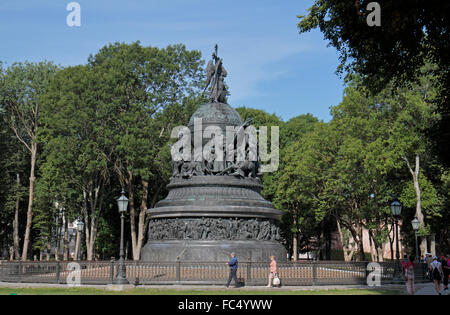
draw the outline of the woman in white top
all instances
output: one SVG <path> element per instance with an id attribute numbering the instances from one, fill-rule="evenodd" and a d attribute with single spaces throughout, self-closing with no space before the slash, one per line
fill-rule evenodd
<path id="1" fill-rule="evenodd" d="M 443 275 L 442 264 L 439 262 L 437 257 L 435 255 L 433 258 L 433 262 L 430 264 L 431 272 L 433 279 L 435 289 L 438 294 L 441 295 L 441 282 Z"/>

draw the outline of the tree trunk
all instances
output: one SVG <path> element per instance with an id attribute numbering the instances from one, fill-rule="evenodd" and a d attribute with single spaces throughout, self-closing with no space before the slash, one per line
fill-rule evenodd
<path id="1" fill-rule="evenodd" d="M 80 242 L 81 233 L 77 230 L 76 235 L 75 247 L 74 256 L 74 261 L 77 261 L 79 256 Z"/>
<path id="2" fill-rule="evenodd" d="M 145 225 L 146 221 L 147 208 L 148 192 L 148 181 L 142 179 L 142 184 L 143 188 L 141 202 L 139 217 L 138 226 L 138 238 L 136 246 L 134 250 L 136 253 L 136 255 L 132 254 L 136 257 L 135 260 L 139 260 L 141 251 L 145 237 L 145 233 L 146 227 Z M 155 194 L 159 194 L 159 188 Z"/>
<path id="3" fill-rule="evenodd" d="M 63 216 L 64 224 L 64 231 L 63 248 L 64 246 L 63 253 L 63 261 L 68 261 L 69 259 L 69 242 L 68 225 L 68 221 L 65 215 Z"/>
<path id="4" fill-rule="evenodd" d="M 297 222 L 298 222 L 297 214 L 297 210 L 298 209 L 294 208 L 293 219 L 295 230 L 293 233 L 293 243 L 292 241 L 293 247 L 293 261 L 297 261 L 298 259 L 298 226 Z"/>
<path id="5" fill-rule="evenodd" d="M 128 203 L 130 211 L 130 230 L 132 246 L 132 251 L 133 259 L 135 260 L 139 260 L 139 253 L 136 252 L 137 241 L 136 222 L 136 214 L 134 202 L 133 178 L 133 174 L 132 170 L 127 169 L 127 178 L 126 180 L 128 188 L 128 193 L 129 203 Z"/>
<path id="6" fill-rule="evenodd" d="M 393 245 L 395 240 L 395 233 L 394 229 L 396 228 L 392 224 L 389 230 L 388 237 L 389 241 L 390 251 L 391 260 L 394 261 L 394 249 Z M 393 237 L 391 239 L 391 232 L 393 233 Z"/>
<path id="7" fill-rule="evenodd" d="M 370 247 L 371 261 L 378 261 L 378 255 L 376 246 L 375 242 L 373 238 L 373 234 L 372 231 L 369 230 L 369 241 Z"/>
<path id="8" fill-rule="evenodd" d="M 418 154 L 416 156 L 415 170 L 413 170 L 410 164 L 408 159 L 405 157 L 402 158 L 406 161 L 409 170 L 412 176 L 417 199 L 416 204 L 416 216 L 422 228 L 424 225 L 424 216 L 422 212 L 421 205 L 421 192 L 419 183 L 420 163 L 420 158 Z M 416 257 L 419 259 L 421 254 L 425 253 L 427 250 L 427 242 L 426 237 L 421 237 L 420 250 L 419 257 Z"/>
<path id="9" fill-rule="evenodd" d="M 14 248 L 13 246 L 9 248 L 9 256 L 10 256 L 9 260 L 12 261 L 14 260 Z"/>
<path id="10" fill-rule="evenodd" d="M 86 249 L 89 248 L 90 238 L 90 225 L 88 213 L 88 194 L 86 190 L 86 188 L 84 188 L 83 191 L 83 200 L 82 215 L 84 219 L 85 225 L 85 241 Z"/>
<path id="11" fill-rule="evenodd" d="M 87 260 L 90 261 L 94 260 L 94 243 L 90 241 L 89 241 L 87 245 L 86 251 L 87 255 Z"/>
<path id="12" fill-rule="evenodd" d="M 293 235 L 293 261 L 297 261 L 298 259 L 298 232 L 294 232 Z"/>
<path id="13" fill-rule="evenodd" d="M 17 186 L 15 211 L 14 215 L 13 228 L 13 242 L 15 259 L 17 260 L 20 259 L 20 252 L 19 245 L 20 247 L 19 240 L 20 242 L 19 235 L 19 216 L 20 196 L 20 174 L 16 172 L 17 178 Z"/>
<path id="14" fill-rule="evenodd" d="M 365 261 L 365 255 L 363 241 L 363 230 L 361 225 L 360 222 L 358 228 L 357 226 L 358 234 L 357 241 L 359 253 L 359 260 L 361 261 Z"/>
<path id="15" fill-rule="evenodd" d="M 37 153 L 37 143 L 33 141 L 31 145 L 31 163 L 30 176 L 29 197 L 27 213 L 27 217 L 25 234 L 22 255 L 22 260 L 25 261 L 27 260 L 31 229 L 32 224 L 33 212 L 34 189 L 35 183 L 35 168 Z"/>
<path id="16" fill-rule="evenodd" d="M 385 251 L 387 244 L 386 243 L 382 244 L 378 249 L 378 252 L 379 262 L 384 262 L 384 257 Z"/>
<path id="17" fill-rule="evenodd" d="M 431 238 L 430 243 L 430 253 L 433 255 L 431 256 L 436 256 L 436 234 L 433 233 L 430 238 Z"/>
<path id="18" fill-rule="evenodd" d="M 90 182 L 88 186 L 90 188 L 85 188 L 83 192 L 83 214 L 85 221 L 86 226 L 85 230 L 86 236 L 85 242 L 86 244 L 86 248 L 87 260 L 90 261 L 95 258 L 95 243 L 97 235 L 97 217 L 100 213 L 102 208 L 103 196 L 103 181 L 99 179 L 99 183 L 93 188 L 92 182 Z M 88 216 L 88 204 L 90 209 Z"/>
<path id="19" fill-rule="evenodd" d="M 337 217 L 336 221 L 338 232 L 340 239 L 343 249 L 344 259 L 346 262 L 350 262 L 352 260 L 355 250 L 354 248 L 350 248 L 350 244 L 346 245 L 345 243 L 345 239 L 341 226 L 340 221 Z"/>

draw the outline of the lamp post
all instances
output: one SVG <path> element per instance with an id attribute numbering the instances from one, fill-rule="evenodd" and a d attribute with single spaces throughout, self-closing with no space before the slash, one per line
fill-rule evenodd
<path id="1" fill-rule="evenodd" d="M 402 204 L 397 200 L 393 201 L 390 206 L 395 222 L 395 228 L 396 248 L 396 260 L 394 272 L 394 278 L 400 278 L 400 256 L 399 246 L 398 225 L 398 220 L 401 214 L 402 208 Z"/>
<path id="2" fill-rule="evenodd" d="M 77 222 L 76 226 L 78 235 L 78 255 L 77 260 L 80 261 L 81 259 L 81 240 L 82 232 L 84 228 L 84 222 L 80 219 L 78 219 Z"/>
<path id="3" fill-rule="evenodd" d="M 128 203 L 128 199 L 125 195 L 125 191 L 122 189 L 121 197 L 117 201 L 119 212 L 121 215 L 121 228 L 120 251 L 120 255 L 119 264 L 118 268 L 117 275 L 113 283 L 122 285 L 125 284 L 129 284 L 126 275 L 126 267 L 124 261 L 124 224 L 125 212 L 126 214 Z"/>
<path id="4" fill-rule="evenodd" d="M 402 208 L 402 204 L 397 200 L 395 200 L 395 201 L 391 203 L 391 209 L 393 216 L 395 220 L 396 240 L 396 259 L 399 260 L 400 258 L 399 246 L 398 227 L 398 220 L 401 214 Z"/>
<path id="5" fill-rule="evenodd" d="M 418 231 L 420 227 L 420 221 L 419 221 L 416 216 L 411 222 L 413 229 L 415 233 L 415 244 L 416 250 L 415 248 L 416 254 L 416 262 L 419 261 L 419 256 L 418 239 Z"/>

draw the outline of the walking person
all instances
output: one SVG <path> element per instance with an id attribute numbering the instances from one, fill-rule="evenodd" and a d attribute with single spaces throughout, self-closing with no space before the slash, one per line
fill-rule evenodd
<path id="1" fill-rule="evenodd" d="M 229 278 L 226 284 L 227 289 L 228 288 L 233 278 L 235 283 L 235 288 L 239 287 L 238 286 L 237 273 L 238 265 L 238 261 L 236 257 L 236 255 L 233 251 L 233 253 L 231 253 L 231 260 L 227 263 L 226 263 L 230 268 Z"/>
<path id="2" fill-rule="evenodd" d="M 408 256 L 406 253 L 403 257 L 403 258 L 401 262 L 402 270 L 404 276 L 405 271 L 405 267 L 408 261 Z"/>
<path id="3" fill-rule="evenodd" d="M 425 253 L 425 262 L 427 266 L 427 270 L 426 275 L 427 279 L 431 280 L 432 281 L 431 269 L 430 265 L 432 261 L 432 257 L 431 253 L 427 253 L 429 252 Z"/>
<path id="4" fill-rule="evenodd" d="M 273 288 L 273 280 L 276 276 L 277 278 L 277 263 L 275 259 L 275 256 L 270 256 L 270 261 L 271 259 L 270 266 L 269 281 L 267 287 L 271 288 L 272 286 Z"/>
<path id="5" fill-rule="evenodd" d="M 444 280 L 443 278 L 444 290 L 444 294 L 449 295 L 448 286 L 450 271 L 450 256 L 448 253 L 442 263 L 443 274 Z"/>
<path id="6" fill-rule="evenodd" d="M 414 261 L 414 257 L 410 256 L 407 262 L 405 262 L 403 266 L 405 283 L 406 285 L 407 291 L 409 295 L 414 295 L 415 293 L 415 272 L 414 274 L 415 264 L 412 262 Z"/>
<path id="7" fill-rule="evenodd" d="M 438 259 L 435 255 L 433 258 L 433 262 L 430 264 L 431 272 L 433 279 L 435 289 L 438 294 L 441 295 L 441 283 L 443 274 L 442 265 L 438 260 Z"/>

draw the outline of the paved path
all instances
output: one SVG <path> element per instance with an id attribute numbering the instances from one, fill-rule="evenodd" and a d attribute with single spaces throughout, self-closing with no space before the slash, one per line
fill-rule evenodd
<path id="1" fill-rule="evenodd" d="M 416 295 L 438 295 L 435 290 L 434 288 L 434 284 L 430 282 L 430 283 L 423 284 L 419 285 L 416 285 Z M 441 293 L 444 295 L 443 285 L 442 287 L 441 285 Z"/>

